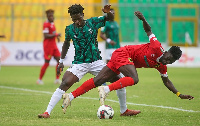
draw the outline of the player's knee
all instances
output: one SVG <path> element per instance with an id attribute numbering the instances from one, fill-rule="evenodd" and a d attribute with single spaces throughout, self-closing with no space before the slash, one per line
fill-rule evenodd
<path id="1" fill-rule="evenodd" d="M 106 82 L 102 80 L 104 79 L 97 79 L 99 80 L 95 79 L 94 78 L 94 83 L 96 87 L 100 86 L 104 83 Z"/>
<path id="2" fill-rule="evenodd" d="M 139 82 L 139 78 L 137 77 L 133 78 L 134 80 L 134 84 L 137 84 Z"/>

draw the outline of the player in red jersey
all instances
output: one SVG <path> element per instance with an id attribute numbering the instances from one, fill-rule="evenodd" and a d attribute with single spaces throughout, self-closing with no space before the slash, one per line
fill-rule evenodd
<path id="1" fill-rule="evenodd" d="M 43 28 L 44 39 L 43 44 L 44 56 L 45 62 L 41 68 L 39 78 L 37 81 L 37 84 L 43 84 L 43 83 L 42 79 L 48 66 L 49 66 L 49 63 L 52 57 L 53 56 L 56 60 L 57 61 L 56 70 L 59 62 L 60 56 L 61 55 L 59 50 L 56 44 L 56 37 L 59 43 L 61 35 L 60 33 L 56 33 L 56 29 L 54 23 L 54 10 L 50 9 L 46 11 L 47 20 L 45 23 L 44 21 Z M 56 79 L 54 83 L 56 84 L 60 84 L 59 75 L 56 74 Z"/>
<path id="2" fill-rule="evenodd" d="M 103 105 L 106 97 L 109 92 L 111 91 L 120 89 L 124 87 L 131 86 L 137 84 L 139 80 L 136 68 L 144 67 L 147 68 L 154 68 L 158 70 L 160 72 L 162 80 L 165 86 L 171 91 L 175 94 L 182 99 L 188 99 L 190 100 L 194 98 L 193 96 L 181 94 L 174 86 L 172 82 L 169 79 L 167 73 L 167 64 L 171 64 L 173 63 L 181 57 L 182 53 L 182 52 L 178 46 L 172 46 L 168 51 L 164 51 L 164 50 L 160 43 L 155 36 L 151 31 L 151 28 L 145 19 L 142 13 L 136 10 L 135 14 L 139 19 L 143 21 L 143 27 L 149 38 L 150 42 L 150 43 L 138 45 L 129 45 L 118 49 L 113 52 L 111 59 L 108 63 L 100 72 L 97 76 L 84 82 L 81 86 L 72 92 L 68 94 L 69 93 L 65 93 L 63 96 L 63 103 L 62 107 L 65 111 L 66 109 L 70 104 L 73 99 L 83 94 L 96 87 L 100 86 L 98 89 L 99 93 L 100 101 L 101 105 Z M 117 81 L 107 86 L 101 86 L 102 83 L 104 83 L 119 74 L 121 72 L 125 77 L 121 78 Z"/>

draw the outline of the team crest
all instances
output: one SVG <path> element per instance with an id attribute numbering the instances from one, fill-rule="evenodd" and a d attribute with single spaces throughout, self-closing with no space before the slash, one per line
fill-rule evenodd
<path id="1" fill-rule="evenodd" d="M 160 66 L 160 64 L 158 62 L 155 66 L 155 68 L 161 67 Z"/>
<path id="2" fill-rule="evenodd" d="M 128 58 L 129 62 L 133 62 L 132 58 Z"/>

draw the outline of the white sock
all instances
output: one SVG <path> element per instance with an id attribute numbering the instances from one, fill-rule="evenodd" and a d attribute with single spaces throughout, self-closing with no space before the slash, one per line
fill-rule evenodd
<path id="1" fill-rule="evenodd" d="M 108 92 L 109 94 L 110 90 L 108 86 L 104 86 L 104 90 L 107 94 Z"/>
<path id="2" fill-rule="evenodd" d="M 62 95 L 66 92 L 60 89 L 58 87 L 55 92 L 54 92 L 48 105 L 47 108 L 46 113 L 47 111 L 49 115 L 53 109 L 58 102 L 59 102 L 62 97 Z"/>
<path id="3" fill-rule="evenodd" d="M 74 98 L 73 94 L 71 93 L 69 93 L 69 98 L 71 102 Z"/>
<path id="4" fill-rule="evenodd" d="M 116 90 L 116 91 L 118 98 L 120 106 L 120 113 L 124 113 L 127 109 L 126 100 L 126 88 L 124 88 L 120 89 Z"/>

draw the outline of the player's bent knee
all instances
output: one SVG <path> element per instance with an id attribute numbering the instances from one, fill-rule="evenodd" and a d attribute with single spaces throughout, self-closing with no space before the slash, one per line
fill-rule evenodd
<path id="1" fill-rule="evenodd" d="M 139 78 L 134 78 L 134 85 L 138 83 L 139 82 Z"/>

